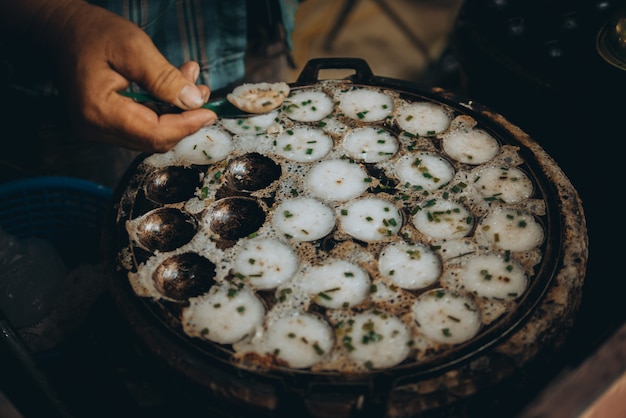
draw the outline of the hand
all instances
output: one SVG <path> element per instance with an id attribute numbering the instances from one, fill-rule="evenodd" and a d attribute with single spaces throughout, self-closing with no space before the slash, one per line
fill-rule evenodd
<path id="1" fill-rule="evenodd" d="M 172 65 L 162 56 L 146 33 L 131 22 L 102 8 L 91 5 L 81 0 L 71 0 L 58 3 L 54 6 L 33 0 L 29 2 L 32 11 L 30 23 L 39 27 L 41 43 L 50 48 L 58 68 L 57 78 L 60 90 L 66 100 L 73 129 L 78 136 L 85 139 L 105 142 L 140 151 L 163 152 L 171 148 L 182 138 L 216 121 L 216 113 L 200 107 L 208 100 L 210 90 L 206 85 L 195 86 L 199 70 L 198 63 L 188 62 L 178 69 Z M 117 93 L 129 86 L 131 81 L 135 81 L 155 97 L 183 109 L 183 113 L 158 115 L 147 107 Z"/>

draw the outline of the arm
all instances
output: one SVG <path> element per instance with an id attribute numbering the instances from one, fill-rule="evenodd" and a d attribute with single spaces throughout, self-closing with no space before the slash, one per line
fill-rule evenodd
<path id="1" fill-rule="evenodd" d="M 195 86 L 199 65 L 189 61 L 178 70 L 166 60 L 143 31 L 133 23 L 100 7 L 88 4 L 82 0 L 22 0 L 18 1 L 2 0 L 0 4 L 0 21 L 13 34 L 47 50 L 55 61 L 56 77 L 60 90 L 67 102 L 70 118 L 76 134 L 85 139 L 103 141 L 135 150 L 160 152 L 168 150 L 184 137 L 216 121 L 216 114 L 200 107 L 208 99 L 210 92 L 207 86 Z M 135 81 L 156 97 L 186 110 L 179 114 L 158 115 L 146 107 L 118 94 L 129 85 L 131 81 Z"/>

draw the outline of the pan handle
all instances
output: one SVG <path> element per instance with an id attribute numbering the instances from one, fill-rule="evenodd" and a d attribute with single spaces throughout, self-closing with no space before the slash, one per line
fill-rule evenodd
<path id="1" fill-rule="evenodd" d="M 375 77 L 370 67 L 365 60 L 358 58 L 348 58 L 334 57 L 332 58 L 317 58 L 309 60 L 298 77 L 296 84 L 311 84 L 319 81 L 319 74 L 320 70 L 329 69 L 339 69 L 354 70 L 356 73 L 349 78 L 358 83 L 368 83 Z"/>

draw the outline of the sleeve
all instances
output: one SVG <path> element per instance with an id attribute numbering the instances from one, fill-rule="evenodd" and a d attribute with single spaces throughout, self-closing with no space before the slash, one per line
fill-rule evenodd
<path id="1" fill-rule="evenodd" d="M 146 31 L 162 54 L 174 65 L 178 66 L 188 61 L 196 61 L 200 66 L 199 82 L 209 85 L 213 91 L 243 78 L 245 74 L 246 26 L 246 0 L 99 0 L 108 9 L 129 19 Z"/>
<path id="2" fill-rule="evenodd" d="M 290 52 L 293 48 L 292 39 L 292 34 L 295 28 L 297 9 L 302 0 L 279 0 L 281 14 L 283 26 L 285 31 L 285 42 L 287 47 Z"/>

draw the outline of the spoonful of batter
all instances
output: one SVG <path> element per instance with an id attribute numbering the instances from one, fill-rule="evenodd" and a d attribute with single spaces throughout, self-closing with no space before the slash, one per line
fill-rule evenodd
<path id="1" fill-rule="evenodd" d="M 270 112 L 280 106 L 290 93 L 290 88 L 288 84 L 284 82 L 269 83 L 263 82 L 261 83 L 245 83 L 233 89 L 231 93 L 227 94 L 226 99 L 221 99 L 210 101 L 201 107 L 214 111 L 219 118 L 243 118 Z M 162 102 L 148 94 L 125 91 L 119 92 L 119 93 L 136 101 L 152 108 L 159 113 L 174 113 L 182 111 L 175 106 Z"/>

